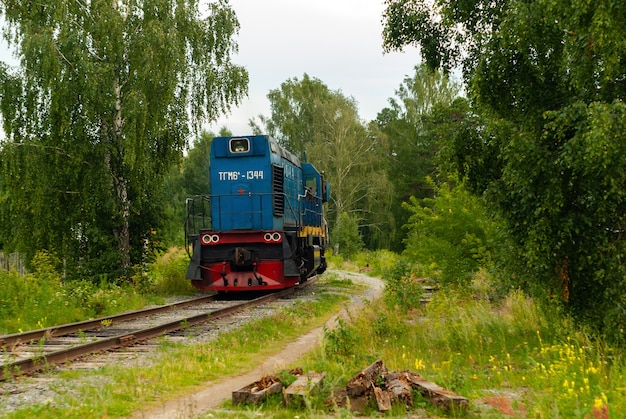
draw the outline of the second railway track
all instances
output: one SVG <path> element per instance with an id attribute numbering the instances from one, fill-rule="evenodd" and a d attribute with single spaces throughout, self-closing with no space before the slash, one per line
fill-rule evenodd
<path id="1" fill-rule="evenodd" d="M 87 321 L 10 335 L 0 336 L 0 380 L 9 380 L 16 376 L 32 373 L 58 364 L 62 364 L 90 354 L 112 350 L 133 345 L 159 336 L 223 317 L 245 309 L 287 296 L 317 280 L 313 278 L 300 286 L 245 301 L 221 301 L 212 296 L 193 299 L 164 306 L 124 313 L 117 316 L 111 316 Z"/>

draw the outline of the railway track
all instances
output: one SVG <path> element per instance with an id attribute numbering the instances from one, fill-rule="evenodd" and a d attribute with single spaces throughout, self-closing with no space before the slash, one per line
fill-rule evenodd
<path id="1" fill-rule="evenodd" d="M 214 296 L 207 296 L 162 306 L 70 324 L 9 335 L 0 336 L 0 381 L 6 381 L 20 375 L 28 374 L 72 361 L 89 354 L 103 352 L 131 346 L 162 335 L 186 329 L 196 325 L 231 315 L 251 307 L 263 304 L 289 295 L 314 283 L 318 279 L 315 277 L 295 287 L 245 301 L 221 301 Z"/>

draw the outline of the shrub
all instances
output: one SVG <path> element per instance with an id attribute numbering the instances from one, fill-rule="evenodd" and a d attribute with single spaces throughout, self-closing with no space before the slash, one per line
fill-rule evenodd
<path id="1" fill-rule="evenodd" d="M 362 249 L 364 245 L 362 237 L 359 231 L 357 219 L 346 213 L 342 213 L 339 218 L 337 224 L 334 228 L 331 235 L 331 242 L 336 251 L 335 253 L 342 254 L 348 259 Z"/>
<path id="2" fill-rule="evenodd" d="M 74 308 L 68 300 L 67 289 L 62 283 L 60 273 L 55 270 L 56 261 L 52 256 L 44 252 L 40 252 L 33 257 L 32 264 L 33 272 L 23 276 L 15 272 L 0 272 L 0 320 L 0 333 L 14 333 L 20 330 L 25 330 L 42 328 L 57 324 L 78 320 L 82 318 L 82 310 L 79 306 Z"/>
<path id="3" fill-rule="evenodd" d="M 406 258 L 400 258 L 385 274 L 386 284 L 386 288 L 384 296 L 385 301 L 388 307 L 393 308 L 395 307 L 403 312 L 420 307 L 423 291 L 422 284 L 416 280 L 414 273 L 414 267 Z"/>
<path id="4" fill-rule="evenodd" d="M 443 283 L 465 285 L 470 282 L 474 273 L 490 259 L 490 237 L 494 237 L 492 231 L 494 227 L 479 201 L 465 190 L 462 185 L 452 187 L 448 184 L 444 184 L 436 189 L 436 197 L 418 200 L 414 196 L 403 206 L 412 213 L 405 227 L 408 231 L 404 256 L 420 265 L 429 267 L 431 276 Z"/>
<path id="5" fill-rule="evenodd" d="M 184 250 L 180 248 L 173 248 L 158 257 L 156 261 L 151 264 L 147 277 L 140 280 L 143 287 L 160 295 L 186 295 L 193 294 L 196 290 L 191 286 L 190 281 L 185 278 L 186 273 L 189 262 L 188 256 Z"/>

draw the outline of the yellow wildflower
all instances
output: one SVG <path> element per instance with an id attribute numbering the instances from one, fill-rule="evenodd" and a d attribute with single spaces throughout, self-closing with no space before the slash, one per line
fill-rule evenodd
<path id="1" fill-rule="evenodd" d="M 594 409 L 601 409 L 604 404 L 601 398 L 597 397 L 595 397 L 594 400 Z"/>

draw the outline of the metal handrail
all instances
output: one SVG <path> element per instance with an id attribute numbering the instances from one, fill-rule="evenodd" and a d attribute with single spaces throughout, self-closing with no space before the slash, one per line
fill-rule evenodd
<path id="1" fill-rule="evenodd" d="M 298 229 L 302 227 L 308 219 L 313 219 L 314 225 L 323 225 L 323 210 L 321 204 L 318 211 L 310 203 L 320 203 L 320 197 L 312 196 L 313 200 L 309 201 L 304 195 L 299 195 L 297 199 L 298 212 L 294 207 L 291 201 L 285 193 L 248 193 L 247 196 L 251 196 L 258 197 L 259 201 L 258 211 L 251 211 L 220 213 L 220 217 L 235 214 L 252 214 L 262 217 L 263 211 L 262 203 L 264 198 L 269 196 L 273 199 L 281 194 L 284 203 L 283 216 L 284 218 L 288 213 L 296 223 L 294 227 Z M 214 202 L 218 202 L 222 199 L 242 196 L 237 194 L 221 194 L 217 195 L 197 195 L 192 198 L 186 198 L 185 239 L 187 253 L 190 254 L 189 245 L 191 237 L 198 234 L 201 229 L 212 229 L 213 223 L 211 212 L 211 206 Z"/>

